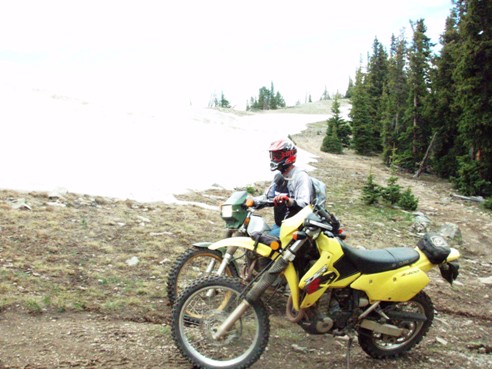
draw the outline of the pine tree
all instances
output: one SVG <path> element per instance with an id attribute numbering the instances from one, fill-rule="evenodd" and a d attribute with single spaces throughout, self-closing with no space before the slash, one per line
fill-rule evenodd
<path id="1" fill-rule="evenodd" d="M 342 144 L 337 135 L 337 131 L 335 126 L 333 122 L 329 122 L 327 133 L 324 138 L 320 150 L 324 152 L 339 154 L 342 154 L 343 150 Z"/>
<path id="2" fill-rule="evenodd" d="M 491 193 L 492 171 L 492 16 L 492 2 L 480 0 L 461 0 L 457 5 L 460 17 L 458 28 L 461 41 L 457 58 L 455 71 L 453 75 L 456 82 L 457 94 L 457 103 L 462 111 L 459 120 L 459 133 L 462 141 L 469 152 L 469 160 L 461 159 L 461 166 L 458 170 L 461 177 L 470 170 L 465 172 L 464 167 L 474 165 L 478 171 L 480 179 L 486 183 L 474 189 L 486 195 Z M 469 182 L 466 178 L 461 178 L 462 183 Z"/>
<path id="3" fill-rule="evenodd" d="M 388 73 L 387 82 L 384 87 L 381 102 L 382 141 L 383 147 L 383 159 L 386 165 L 390 165 L 394 154 L 399 150 L 398 145 L 398 136 L 401 132 L 401 123 L 406 104 L 408 92 L 407 80 L 405 66 L 406 68 L 406 43 L 404 35 L 400 35 L 398 38 L 393 35 L 391 39 L 391 43 L 390 54 L 388 62 Z"/>
<path id="4" fill-rule="evenodd" d="M 375 151 L 372 145 L 373 131 L 372 123 L 370 113 L 370 105 L 369 96 L 365 82 L 365 76 L 360 67 L 356 74 L 356 78 L 353 90 L 353 95 L 351 99 L 352 107 L 349 116 L 351 119 L 351 125 L 353 134 L 352 141 L 352 146 L 358 154 L 369 155 Z"/>
<path id="5" fill-rule="evenodd" d="M 374 182 L 374 177 L 371 172 L 367 179 L 367 181 L 362 190 L 361 198 L 366 205 L 369 205 L 376 204 L 381 196 L 381 186 L 380 186 Z"/>
<path id="6" fill-rule="evenodd" d="M 343 151 L 342 146 L 348 147 L 350 143 L 350 137 L 351 131 L 350 127 L 346 121 L 340 116 L 340 109 L 339 94 L 337 93 L 333 101 L 331 109 L 333 116 L 327 121 L 328 125 L 327 131 L 322 143 L 321 150 L 325 152 L 328 152 L 340 154 Z"/>
<path id="7" fill-rule="evenodd" d="M 337 92 L 335 95 L 332 105 L 331 110 L 333 114 L 329 121 L 333 121 L 334 127 L 335 125 L 337 137 L 341 143 L 345 147 L 350 147 L 350 137 L 352 133 L 351 127 L 347 121 L 341 117 L 340 104 L 340 99 L 341 95 Z"/>
<path id="8" fill-rule="evenodd" d="M 367 89 L 369 97 L 371 121 L 372 121 L 372 132 L 373 136 L 371 145 L 374 151 L 378 152 L 382 150 L 381 136 L 382 128 L 381 124 L 382 116 L 382 104 L 381 100 L 383 95 L 383 90 L 388 78 L 388 55 L 381 43 L 380 43 L 376 37 L 373 44 L 373 50 L 368 62 L 367 83 Z"/>
<path id="9" fill-rule="evenodd" d="M 286 106 L 286 104 L 282 96 L 279 92 L 275 92 L 274 86 L 272 81 L 270 89 L 268 89 L 264 86 L 259 89 L 258 98 L 251 97 L 250 102 L 248 105 L 250 110 L 266 110 L 282 108 Z"/>
<path id="10" fill-rule="evenodd" d="M 231 108 L 231 106 L 229 102 L 225 97 L 223 92 L 221 92 L 221 98 L 219 104 L 220 107 L 223 108 Z"/>
<path id="11" fill-rule="evenodd" d="M 270 109 L 274 110 L 278 108 L 277 106 L 277 102 L 275 98 L 275 94 L 273 82 L 271 82 L 271 85 L 269 97 L 269 109 Z"/>
<path id="12" fill-rule="evenodd" d="M 354 85 L 353 81 L 351 77 L 349 77 L 349 81 L 347 89 L 344 97 L 348 99 L 350 99 L 352 96 L 352 92 Z"/>
<path id="13" fill-rule="evenodd" d="M 413 40 L 409 52 L 409 67 L 408 76 L 409 96 L 408 96 L 404 122 L 406 132 L 399 136 L 399 144 L 400 150 L 397 154 L 398 165 L 413 170 L 418 163 L 422 160 L 430 140 L 431 132 L 431 125 L 428 118 L 429 112 L 430 81 L 431 57 L 431 43 L 429 38 L 425 34 L 427 30 L 423 19 L 419 19 L 416 23 L 412 23 L 413 33 Z"/>
<path id="14" fill-rule="evenodd" d="M 330 96 L 326 87 L 326 85 L 323 93 L 320 99 L 321 101 L 326 100 L 330 100 Z"/>
<path id="15" fill-rule="evenodd" d="M 457 13 L 454 8 L 447 19 L 444 33 L 441 37 L 440 42 L 442 46 L 440 54 L 434 60 L 435 67 L 432 73 L 433 96 L 432 99 L 432 126 L 434 132 L 438 132 L 433 149 L 433 154 L 431 160 L 431 166 L 434 172 L 438 175 L 447 178 L 456 176 L 458 167 L 457 157 L 465 154 L 462 143 L 459 141 L 458 132 L 458 124 L 460 113 L 459 106 L 455 103 L 455 98 L 457 94 L 453 74 L 456 67 L 456 61 L 458 56 L 460 39 L 457 27 Z"/>

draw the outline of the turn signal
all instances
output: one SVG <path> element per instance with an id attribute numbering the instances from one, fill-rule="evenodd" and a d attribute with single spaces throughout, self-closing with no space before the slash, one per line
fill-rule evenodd
<path id="1" fill-rule="evenodd" d="M 270 247 L 272 250 L 277 251 L 280 247 L 280 246 L 279 242 L 273 241 L 272 243 L 271 241 Z"/>
<path id="2" fill-rule="evenodd" d="M 252 199 L 247 199 L 245 203 L 246 207 L 253 207 L 254 205 L 254 200 Z"/>
<path id="3" fill-rule="evenodd" d="M 307 238 L 307 234 L 304 232 L 300 231 L 296 231 L 295 233 L 294 231 L 292 238 L 296 241 L 301 240 Z"/>

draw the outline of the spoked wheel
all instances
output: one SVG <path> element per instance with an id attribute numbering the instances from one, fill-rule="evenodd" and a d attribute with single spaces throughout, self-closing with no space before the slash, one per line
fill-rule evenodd
<path id="1" fill-rule="evenodd" d="M 205 276 L 215 273 L 219 267 L 222 261 L 222 253 L 217 250 L 212 250 L 194 247 L 189 249 L 178 258 L 172 266 L 168 274 L 167 285 L 167 292 L 169 303 L 173 305 L 178 294 L 194 281 Z M 238 271 L 234 263 L 229 263 L 224 271 L 224 275 L 231 277 L 239 277 Z"/>
<path id="2" fill-rule="evenodd" d="M 360 329 L 358 340 L 362 349 L 373 358 L 381 359 L 388 358 L 394 358 L 408 351 L 418 344 L 427 333 L 432 323 L 434 315 L 434 309 L 431 299 L 422 291 L 407 302 L 395 303 L 390 304 L 383 308 L 385 312 L 389 310 L 405 313 L 414 313 L 420 316 L 425 316 L 427 320 L 414 320 L 406 318 L 402 320 L 393 319 L 388 323 L 401 328 L 407 329 L 407 333 L 400 337 L 395 337 L 375 332 L 365 329 Z"/>
<path id="3" fill-rule="evenodd" d="M 269 322 L 267 310 L 261 301 L 254 302 L 225 335 L 218 339 L 214 339 L 214 335 L 222 324 L 241 301 L 240 297 L 243 287 L 238 279 L 233 279 L 220 276 L 212 276 L 193 282 L 178 298 L 173 308 L 172 331 L 173 339 L 181 353 L 196 367 L 205 369 L 218 368 L 226 369 L 239 368 L 246 368 L 253 364 L 261 355 L 267 346 L 269 335 Z"/>

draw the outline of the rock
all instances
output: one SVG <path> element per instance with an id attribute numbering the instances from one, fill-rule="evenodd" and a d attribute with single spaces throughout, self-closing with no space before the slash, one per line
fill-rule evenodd
<path id="1" fill-rule="evenodd" d="M 66 204 L 65 204 L 58 202 L 47 202 L 48 207 L 49 206 L 58 207 L 66 207 Z"/>
<path id="2" fill-rule="evenodd" d="M 436 339 L 437 342 L 443 345 L 447 345 L 449 343 L 446 340 L 437 336 Z"/>
<path id="3" fill-rule="evenodd" d="M 446 223 L 444 224 L 443 224 L 438 232 L 441 236 L 449 240 L 457 241 L 460 245 L 462 242 L 462 237 L 460 229 L 458 225 L 451 223 Z"/>
<path id="4" fill-rule="evenodd" d="M 49 199 L 63 199 L 64 195 L 65 195 L 69 192 L 66 189 L 62 188 L 57 188 L 49 193 L 48 196 Z"/>
<path id="5" fill-rule="evenodd" d="M 411 229 L 417 233 L 425 233 L 430 223 L 430 219 L 424 214 L 420 212 L 414 212 L 413 214 L 415 217 L 414 222 Z"/>
<path id="6" fill-rule="evenodd" d="M 492 285 L 492 276 L 488 276 L 490 277 L 479 278 L 479 281 L 484 284 L 488 285 Z"/>
<path id="7" fill-rule="evenodd" d="M 127 260 L 126 259 L 126 264 L 129 266 L 136 266 L 139 262 L 139 261 L 138 257 L 134 256 L 133 257 Z"/>
<path id="8" fill-rule="evenodd" d="M 306 352 L 307 350 L 307 348 L 306 347 L 302 347 L 296 344 L 292 344 L 291 346 L 293 350 L 300 352 Z"/>
<path id="9" fill-rule="evenodd" d="M 11 207 L 14 209 L 19 210 L 32 210 L 31 206 L 27 204 L 26 200 L 22 198 L 21 199 L 17 199 L 16 201 L 12 203 Z"/>
<path id="10" fill-rule="evenodd" d="M 150 219 L 147 218 L 139 215 L 139 216 L 136 217 L 142 222 L 145 223 L 149 223 L 151 222 Z"/>

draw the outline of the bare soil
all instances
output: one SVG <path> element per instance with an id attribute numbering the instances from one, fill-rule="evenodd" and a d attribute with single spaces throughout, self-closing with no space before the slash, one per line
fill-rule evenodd
<path id="1" fill-rule="evenodd" d="M 147 204 L 72 194 L 54 198 L 44 193 L 22 193 L 0 190 L 0 368 L 191 368 L 177 352 L 170 335 L 170 312 L 165 293 L 166 274 L 173 259 L 193 242 L 221 239 L 223 227 L 218 211 L 194 205 Z M 492 287 L 484 279 L 492 276 L 492 216 L 475 203 L 452 198 L 453 189 L 448 183 L 427 174 L 416 180 L 409 174 L 399 173 L 399 184 L 410 187 L 419 200 L 419 210 L 430 218 L 433 230 L 448 222 L 459 225 L 462 238 L 452 243 L 462 254 L 459 280 L 452 287 L 440 277 L 438 271 L 430 271 L 431 283 L 425 288 L 435 305 L 436 317 L 429 333 L 415 349 L 397 360 L 381 361 L 371 359 L 354 342 L 350 354 L 351 368 L 492 368 Z M 294 138 L 299 146 L 319 156 L 315 175 L 327 182 L 330 207 L 341 219 L 352 244 L 373 248 L 401 245 L 414 246 L 418 238 L 408 220 L 411 215 L 382 205 L 375 211 L 360 203 L 360 191 L 370 171 L 382 185 L 392 173 L 375 157 L 361 157 L 349 152 L 339 156 L 319 152 L 325 126 L 316 124 Z M 269 347 L 253 368 L 346 368 L 347 340 L 327 336 L 309 336 L 299 327 L 283 320 L 283 302 L 277 298 L 269 302 L 271 309 L 271 333 Z M 229 191 L 218 189 L 185 195 L 180 198 L 217 206 L 229 196 Z M 133 257 L 138 257 L 138 265 L 131 266 L 126 262 Z"/>

